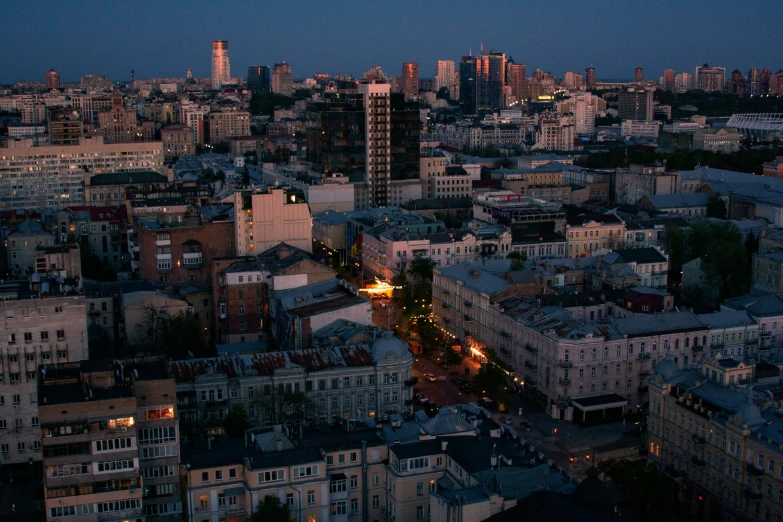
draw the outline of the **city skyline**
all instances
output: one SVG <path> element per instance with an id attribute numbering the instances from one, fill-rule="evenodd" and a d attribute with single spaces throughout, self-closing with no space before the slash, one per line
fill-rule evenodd
<path id="1" fill-rule="evenodd" d="M 459 2 L 445 10 L 433 4 L 394 10 L 395 24 L 380 28 L 385 37 L 378 39 L 377 19 L 390 19 L 384 9 L 338 2 L 327 6 L 305 1 L 282 5 L 260 6 L 234 1 L 215 13 L 212 5 L 195 0 L 188 9 L 142 1 L 135 3 L 140 14 L 153 7 L 158 15 L 128 22 L 126 9 L 85 0 L 74 4 L 40 7 L 12 0 L 5 8 L 7 52 L 0 82 L 43 81 L 50 67 L 58 71 L 63 82 L 71 82 L 86 74 L 107 74 L 114 80 L 129 81 L 133 69 L 137 78 L 184 77 L 188 67 L 199 77 L 209 77 L 211 68 L 209 45 L 214 39 L 231 41 L 231 59 L 238 73 L 251 65 L 289 62 L 294 78 L 306 78 L 317 72 L 353 74 L 354 78 L 373 65 L 380 65 L 387 74 L 396 75 L 403 62 L 419 62 L 420 78 L 434 76 L 437 59 L 458 61 L 462 55 L 492 49 L 527 65 L 528 75 L 538 67 L 560 77 L 567 71 L 582 71 L 589 66 L 595 67 L 597 80 L 632 80 L 635 68 L 642 67 L 649 79 L 658 79 L 665 69 L 692 73 L 697 64 L 723 65 L 727 70 L 781 67 L 765 51 L 774 47 L 775 29 L 783 23 L 783 15 L 772 1 L 760 0 L 755 9 L 738 11 L 728 3 L 699 1 L 668 7 L 664 17 L 658 5 L 576 4 L 561 5 L 556 22 L 546 16 L 547 4 L 533 1 L 516 17 L 507 15 L 517 4 L 498 2 L 488 16 L 488 7 Z M 73 34 L 90 34 L 102 43 L 86 54 L 83 46 L 61 45 Z M 752 37 L 736 41 L 724 37 L 738 26 L 753 27 Z M 32 46 L 28 40 L 34 27 L 37 39 Z M 289 24 L 284 22 L 294 11 L 298 17 Z M 351 37 L 339 37 L 339 28 L 344 28 Z M 585 31 L 585 20 L 590 20 L 592 31 Z M 580 41 L 574 41 L 571 34 L 580 34 Z M 256 20 L 268 21 L 260 27 Z"/>

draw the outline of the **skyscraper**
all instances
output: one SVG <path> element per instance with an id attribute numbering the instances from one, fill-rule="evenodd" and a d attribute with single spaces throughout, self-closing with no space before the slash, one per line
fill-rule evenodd
<path id="1" fill-rule="evenodd" d="M 365 82 L 359 84 L 358 89 L 364 98 L 365 124 L 365 182 L 367 183 L 371 207 L 382 207 L 387 206 L 390 194 L 391 166 L 390 131 L 390 85 L 386 83 Z"/>
<path id="2" fill-rule="evenodd" d="M 418 63 L 414 62 L 405 62 L 402 66 L 402 92 L 407 99 L 417 98 L 419 89 L 419 70 Z"/>
<path id="3" fill-rule="evenodd" d="M 664 69 L 663 80 L 662 86 L 664 90 L 669 91 L 673 91 L 675 88 L 675 71 L 671 69 Z"/>
<path id="4" fill-rule="evenodd" d="M 291 68 L 285 61 L 283 63 L 275 64 L 272 70 L 271 81 L 271 90 L 275 93 L 290 96 L 293 92 L 293 84 Z"/>
<path id="5" fill-rule="evenodd" d="M 526 65 L 510 62 L 507 67 L 507 83 L 511 90 L 511 95 L 519 101 L 527 99 L 525 86 L 526 78 Z"/>
<path id="6" fill-rule="evenodd" d="M 708 92 L 723 91 L 725 86 L 725 67 L 711 67 L 706 63 L 702 66 L 698 66 L 696 67 L 693 81 L 695 89 L 702 90 Z"/>
<path id="7" fill-rule="evenodd" d="M 632 87 L 619 93 L 619 117 L 623 120 L 637 120 L 652 121 L 654 116 L 653 105 L 653 91 Z"/>
<path id="8" fill-rule="evenodd" d="M 438 60 L 436 64 L 436 75 L 435 77 L 437 90 L 445 86 L 450 91 L 454 82 L 455 70 L 455 66 L 454 61 L 448 60 Z M 451 93 L 452 98 L 455 96 Z"/>
<path id="9" fill-rule="evenodd" d="M 225 84 L 230 83 L 230 66 L 228 54 L 228 40 L 216 40 L 212 42 L 212 89 L 219 89 Z"/>
<path id="10" fill-rule="evenodd" d="M 586 69 L 586 85 L 587 89 L 594 89 L 596 86 L 595 69 L 591 66 Z"/>
<path id="11" fill-rule="evenodd" d="M 637 67 L 635 70 L 634 82 L 637 83 L 641 83 L 643 80 L 643 70 L 641 67 Z"/>
<path id="12" fill-rule="evenodd" d="M 261 66 L 256 65 L 248 67 L 247 86 L 250 91 L 254 93 L 261 93 L 265 94 L 270 92 L 271 86 L 270 70 L 268 66 Z"/>
<path id="13" fill-rule="evenodd" d="M 46 74 L 46 86 L 47 90 L 58 89 L 60 88 L 60 80 L 59 73 L 53 69 L 50 69 Z"/>
<path id="14" fill-rule="evenodd" d="M 506 64 L 506 58 L 504 53 L 498 53 L 494 51 L 482 51 L 481 56 L 463 56 L 460 66 L 460 106 L 463 114 L 478 115 L 480 116 L 502 108 L 503 104 L 503 92 L 505 84 Z"/>

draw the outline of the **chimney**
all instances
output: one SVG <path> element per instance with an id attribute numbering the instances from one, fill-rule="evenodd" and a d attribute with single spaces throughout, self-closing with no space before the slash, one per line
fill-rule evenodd
<path id="1" fill-rule="evenodd" d="M 212 437 L 210 434 L 207 438 L 208 446 L 208 450 L 211 451 L 211 445 Z"/>
<path id="2" fill-rule="evenodd" d="M 283 451 L 283 442 L 282 437 L 278 437 L 276 440 L 276 451 L 280 452 Z"/>
<path id="3" fill-rule="evenodd" d="M 445 452 L 447 449 L 448 441 L 442 440 L 441 443 L 441 451 Z"/>

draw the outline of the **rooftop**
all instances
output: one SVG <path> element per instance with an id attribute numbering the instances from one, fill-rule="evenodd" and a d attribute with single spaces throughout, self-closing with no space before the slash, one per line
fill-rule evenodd
<path id="1" fill-rule="evenodd" d="M 506 281 L 488 271 L 485 266 L 480 263 L 459 263 L 457 264 L 437 269 L 443 277 L 453 282 L 461 281 L 464 287 L 478 294 L 486 294 L 491 296 L 509 288 L 510 284 Z"/>

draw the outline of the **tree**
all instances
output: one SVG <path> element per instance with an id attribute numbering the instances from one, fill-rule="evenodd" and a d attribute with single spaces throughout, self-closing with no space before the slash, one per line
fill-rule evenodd
<path id="1" fill-rule="evenodd" d="M 264 424 L 269 425 L 283 424 L 285 422 L 303 422 L 314 423 L 318 420 L 319 408 L 315 401 L 302 392 L 288 392 L 278 387 L 270 386 L 269 390 L 256 396 L 255 403 L 258 407 L 263 417 Z"/>
<path id="2" fill-rule="evenodd" d="M 247 517 L 247 522 L 290 522 L 291 518 L 288 505 L 282 503 L 277 496 L 270 495 L 266 495 L 263 499 L 259 501 L 254 513 Z"/>
<path id="3" fill-rule="evenodd" d="M 242 173 L 242 182 L 243 186 L 247 187 L 251 184 L 249 172 L 248 167 L 244 167 Z"/>
<path id="4" fill-rule="evenodd" d="M 713 217 L 721 219 L 725 219 L 727 214 L 727 210 L 725 202 L 719 195 L 717 195 L 709 199 L 706 208 L 708 217 Z"/>
<path id="5" fill-rule="evenodd" d="M 515 251 L 511 251 L 507 257 L 512 260 L 511 267 L 511 271 L 522 270 L 524 267 L 524 261 L 526 261 L 527 257 L 525 252 Z"/>
<path id="6" fill-rule="evenodd" d="M 473 381 L 473 386 L 476 393 L 491 395 L 502 385 L 505 383 L 505 375 L 503 371 L 504 364 L 498 358 L 494 350 L 487 348 L 484 352 L 485 356 L 477 373 Z"/>
<path id="7" fill-rule="evenodd" d="M 647 461 L 641 460 L 634 461 L 609 459 L 598 464 L 598 470 L 611 479 L 614 484 L 636 507 L 639 513 L 646 517 L 653 515 L 652 519 L 656 519 L 672 511 L 675 497 L 675 485 L 673 481 L 661 474 L 655 464 L 647 464 Z"/>
<path id="8" fill-rule="evenodd" d="M 250 428 L 247 412 L 242 404 L 238 404 L 233 406 L 226 416 L 224 425 L 226 432 L 229 437 L 237 438 L 243 435 L 246 429 Z"/>
<path id="9" fill-rule="evenodd" d="M 176 315 L 172 316 L 156 308 L 148 307 L 146 311 L 146 319 L 136 325 L 135 339 L 137 340 L 136 344 L 144 348 L 150 348 L 157 351 L 163 351 L 171 358 L 181 359 L 191 356 L 200 357 L 208 355 L 207 350 L 207 337 L 200 322 L 195 316 L 181 312 Z"/>

